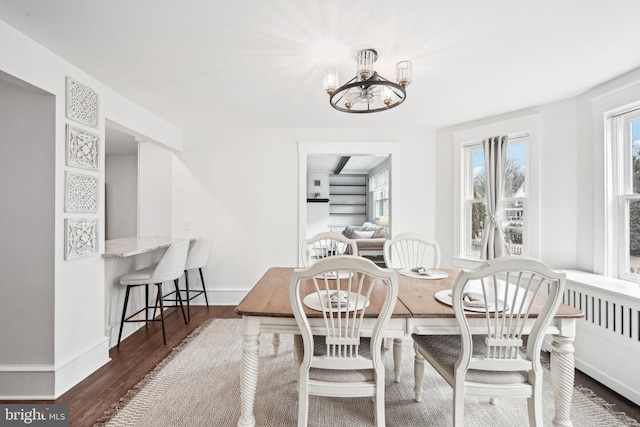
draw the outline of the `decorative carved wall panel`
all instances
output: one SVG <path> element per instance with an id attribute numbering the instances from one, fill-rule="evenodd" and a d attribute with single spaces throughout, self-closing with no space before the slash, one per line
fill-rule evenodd
<path id="1" fill-rule="evenodd" d="M 66 114 L 67 118 L 91 127 L 98 128 L 99 120 L 99 96 L 95 91 L 67 76 L 66 81 Z"/>
<path id="2" fill-rule="evenodd" d="M 65 193 L 65 212 L 84 212 L 97 213 L 98 207 L 98 186 L 99 178 L 94 176 L 77 174 L 66 172 Z"/>
<path id="3" fill-rule="evenodd" d="M 68 260 L 84 256 L 95 254 L 98 252 L 98 221 L 94 219 L 65 219 L 65 259 Z"/>
<path id="4" fill-rule="evenodd" d="M 69 166 L 87 169 L 98 169 L 99 143 L 99 137 L 67 124 L 66 129 L 66 164 Z"/>

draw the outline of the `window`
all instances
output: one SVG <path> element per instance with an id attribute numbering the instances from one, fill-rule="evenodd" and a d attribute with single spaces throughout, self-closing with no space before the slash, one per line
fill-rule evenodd
<path id="1" fill-rule="evenodd" d="M 370 176 L 369 181 L 369 191 L 372 192 L 373 208 L 373 216 L 376 218 L 389 215 L 389 168 L 385 168 Z"/>
<path id="2" fill-rule="evenodd" d="M 507 245 L 512 255 L 520 255 L 527 254 L 526 228 L 527 214 L 526 173 L 526 150 L 527 136 L 509 137 L 507 149 L 506 164 L 506 177 L 502 200 L 501 211 L 499 215 Z M 461 235 L 463 240 L 461 255 L 470 258 L 479 258 L 482 241 L 486 211 L 484 153 L 481 141 L 463 146 L 464 164 L 463 176 L 464 190 L 464 205 L 461 209 L 462 215 Z"/>
<path id="3" fill-rule="evenodd" d="M 618 245 L 612 250 L 617 250 L 617 276 L 622 279 L 637 281 L 640 276 L 640 108 L 611 116 L 612 147 L 611 156 L 612 189 L 616 203 L 612 204 L 614 212 L 612 216 L 615 226 Z"/>

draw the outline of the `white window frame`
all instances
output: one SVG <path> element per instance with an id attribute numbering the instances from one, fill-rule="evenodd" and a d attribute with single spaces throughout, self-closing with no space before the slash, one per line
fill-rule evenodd
<path id="1" fill-rule="evenodd" d="M 462 130 L 453 133 L 454 155 L 454 228 L 454 251 L 453 262 L 454 266 L 466 268 L 476 266 L 483 261 L 467 255 L 467 246 L 466 219 L 470 214 L 469 207 L 466 203 L 469 189 L 465 175 L 470 168 L 468 164 L 469 160 L 465 154 L 465 148 L 471 145 L 477 144 L 487 137 L 502 135 L 507 135 L 510 139 L 524 136 L 528 136 L 525 151 L 525 177 L 527 197 L 527 219 L 523 227 L 523 240 L 526 244 L 522 254 L 530 257 L 539 258 L 539 154 L 540 119 L 537 114 Z"/>
<path id="2" fill-rule="evenodd" d="M 463 181 L 464 206 L 462 211 L 461 226 L 462 239 L 460 255 L 466 258 L 473 259 L 480 259 L 473 254 L 471 239 L 472 230 L 470 228 L 472 222 L 471 217 L 474 203 L 486 203 L 486 197 L 478 199 L 473 199 L 473 170 L 472 166 L 473 158 L 472 152 L 478 150 L 483 151 L 482 141 L 477 141 L 472 143 L 463 144 L 463 154 L 464 159 Z M 525 187 L 528 179 L 527 161 L 528 157 L 527 149 L 528 147 L 528 134 L 521 135 L 511 135 L 508 139 L 508 144 L 523 144 L 525 148 Z M 528 230 L 527 226 L 528 218 L 525 213 L 523 225 L 523 246 L 522 253 L 512 255 L 525 256 L 529 256 L 528 246 Z M 503 196 L 502 203 L 522 201 L 524 213 L 528 211 L 528 202 L 527 197 L 509 197 Z"/>
<path id="3" fill-rule="evenodd" d="M 472 166 L 473 162 L 473 154 L 474 149 L 478 148 L 482 151 L 482 141 L 463 144 L 462 150 L 463 162 L 462 181 L 464 204 L 461 210 L 462 214 L 460 227 L 461 231 L 461 247 L 460 255 L 465 258 L 476 259 L 476 257 L 472 255 L 473 251 L 471 240 L 471 236 L 472 232 L 470 219 L 473 211 L 473 207 L 474 203 L 486 203 L 486 197 L 479 199 L 473 199 L 473 170 Z"/>
<path id="4" fill-rule="evenodd" d="M 605 115 L 606 142 L 607 152 L 607 189 L 610 209 L 607 235 L 614 237 L 615 244 L 609 244 L 607 256 L 608 262 L 607 275 L 630 281 L 638 281 L 638 274 L 633 274 L 628 271 L 630 266 L 627 262 L 629 258 L 629 226 L 628 205 L 630 201 L 640 200 L 640 194 L 633 194 L 632 181 L 632 164 L 631 151 L 628 145 L 631 141 L 629 134 L 631 121 L 640 120 L 640 102 L 617 110 L 612 111 Z"/>
<path id="5" fill-rule="evenodd" d="M 372 211 L 375 218 L 379 218 L 380 216 L 389 215 L 389 168 L 387 166 L 369 177 L 369 190 L 372 194 L 373 207 Z"/>

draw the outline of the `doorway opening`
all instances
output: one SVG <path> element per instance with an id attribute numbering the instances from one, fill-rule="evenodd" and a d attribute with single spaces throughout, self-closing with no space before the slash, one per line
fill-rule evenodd
<path id="1" fill-rule="evenodd" d="M 362 226 L 366 223 L 383 226 L 387 236 L 391 229 L 392 207 L 393 162 L 394 143 L 385 141 L 367 142 L 317 142 L 299 141 L 298 145 L 299 151 L 299 247 L 305 239 L 323 231 L 346 232 L 351 228 Z M 374 179 L 378 174 L 387 176 L 383 187 L 378 188 Z M 381 249 L 372 255 L 382 255 Z"/>

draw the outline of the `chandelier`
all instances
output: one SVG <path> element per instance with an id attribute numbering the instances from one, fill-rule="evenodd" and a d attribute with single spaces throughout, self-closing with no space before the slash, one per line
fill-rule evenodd
<path id="1" fill-rule="evenodd" d="M 332 69 L 325 71 L 323 80 L 325 92 L 330 96 L 330 103 L 332 107 L 340 111 L 351 113 L 369 113 L 387 110 L 400 105 L 406 98 L 406 88 L 412 81 L 411 61 L 402 61 L 396 64 L 396 83 L 386 79 L 373 70 L 373 65 L 379 57 L 375 49 L 366 49 L 358 52 L 356 56 L 357 62 L 357 72 L 356 76 L 343 85 L 338 87 L 338 70 Z"/>

